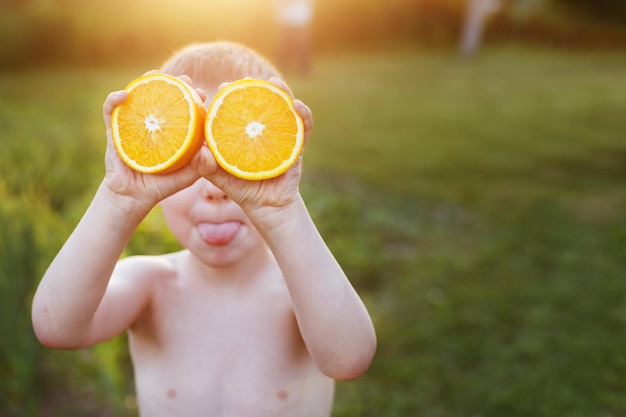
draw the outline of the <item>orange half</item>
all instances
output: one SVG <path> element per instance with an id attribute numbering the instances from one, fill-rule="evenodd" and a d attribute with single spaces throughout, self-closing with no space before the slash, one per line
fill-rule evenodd
<path id="1" fill-rule="evenodd" d="M 113 110 L 111 124 L 113 141 L 121 159 L 134 170 L 145 173 L 165 173 L 174 171 L 186 165 L 201 147 L 203 142 L 202 129 L 206 113 L 201 99 L 197 92 L 186 83 L 175 77 L 161 73 L 150 73 L 133 80 L 125 89 L 128 93 L 128 98 Z"/>
<path id="2" fill-rule="evenodd" d="M 268 81 L 253 79 L 245 79 L 231 83 L 219 90 L 209 107 L 205 125 L 205 135 L 206 141 L 216 160 L 222 168 L 237 177 L 250 180 L 261 180 L 276 177 L 288 170 L 296 161 L 300 155 L 304 142 L 304 127 L 302 119 L 295 110 L 292 99 L 288 93 Z"/>

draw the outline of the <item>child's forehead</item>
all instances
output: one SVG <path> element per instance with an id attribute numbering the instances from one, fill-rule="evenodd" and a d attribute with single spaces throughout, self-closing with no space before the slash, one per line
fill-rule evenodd
<path id="1" fill-rule="evenodd" d="M 247 77 L 262 79 L 268 79 L 276 74 L 266 71 L 256 71 L 252 69 L 243 68 L 237 68 L 213 66 L 209 62 L 206 66 L 190 68 L 185 72 L 184 70 L 180 75 L 189 75 L 192 79 L 193 83 L 198 86 L 217 90 L 221 84 L 243 79 Z"/>
<path id="2" fill-rule="evenodd" d="M 214 43 L 192 45 L 176 53 L 163 65 L 162 70 L 174 76 L 187 75 L 191 77 L 195 85 L 201 88 L 216 89 L 223 83 L 241 79 L 246 77 L 268 79 L 279 74 L 272 64 L 263 57 L 252 50 L 243 46 L 226 42 L 216 42 Z"/>
<path id="3" fill-rule="evenodd" d="M 243 75 L 242 73 L 234 72 L 212 72 L 209 68 L 206 71 L 187 74 L 192 78 L 193 86 L 211 91 L 217 91 L 222 83 L 227 83 L 247 77 L 259 78 L 252 75 Z"/>

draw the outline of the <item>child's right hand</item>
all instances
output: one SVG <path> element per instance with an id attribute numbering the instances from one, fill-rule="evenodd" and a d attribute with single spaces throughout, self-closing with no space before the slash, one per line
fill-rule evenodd
<path id="1" fill-rule="evenodd" d="M 184 167 L 174 172 L 166 174 L 144 174 L 134 170 L 125 164 L 119 156 L 113 142 L 111 125 L 112 113 L 115 107 L 123 103 L 129 95 L 126 91 L 122 90 L 110 93 L 105 100 L 103 106 L 103 117 L 106 128 L 107 140 L 105 159 L 106 174 L 103 184 L 116 196 L 129 198 L 136 203 L 150 209 L 163 199 L 192 184 L 199 178 L 197 166 L 199 165 L 201 157 L 200 153 L 196 154 L 190 163 Z M 182 80 L 191 85 L 191 80 L 183 75 Z M 203 99 L 205 94 L 201 91 L 197 90 Z"/>

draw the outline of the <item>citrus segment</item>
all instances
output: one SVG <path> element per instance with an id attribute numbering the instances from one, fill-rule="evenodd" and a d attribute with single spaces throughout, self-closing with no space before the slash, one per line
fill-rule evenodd
<path id="1" fill-rule="evenodd" d="M 149 173 L 168 173 L 180 168 L 189 162 L 203 144 L 202 129 L 206 112 L 201 99 L 195 90 L 179 79 L 162 73 L 151 73 L 140 77 L 131 82 L 125 89 L 128 93 L 127 99 L 113 110 L 111 124 L 113 141 L 120 157 L 128 166 L 140 172 Z"/>
<path id="2" fill-rule="evenodd" d="M 209 107 L 205 127 L 205 136 L 208 145 L 220 166 L 232 174 L 243 179 L 258 180 L 275 177 L 283 173 L 291 167 L 299 157 L 304 141 L 304 129 L 302 120 L 295 110 L 291 97 L 283 90 L 268 81 L 249 79 L 244 79 L 229 84 L 218 92 Z"/>

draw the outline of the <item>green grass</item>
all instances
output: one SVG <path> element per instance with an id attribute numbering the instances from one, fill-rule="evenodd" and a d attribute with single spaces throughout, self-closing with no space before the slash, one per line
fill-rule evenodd
<path id="1" fill-rule="evenodd" d="M 533 197 L 566 187 L 570 191 L 604 183 L 604 177 L 624 173 L 624 151 L 621 140 L 626 122 L 620 115 L 626 107 L 624 60 L 624 55 L 573 55 L 551 51 L 531 53 L 515 49 L 497 49 L 471 62 L 464 62 L 453 56 L 420 53 L 390 52 L 377 56 L 373 62 L 369 56 L 354 56 L 338 65 L 333 60 L 319 65 L 320 82 L 302 86 L 304 97 L 309 98 L 316 111 L 316 140 L 323 143 L 310 151 L 309 163 L 355 175 L 377 186 L 410 195 L 425 194 L 454 198 L 463 197 L 484 200 L 496 191 L 505 194 L 513 182 L 518 193 L 527 193 Z M 580 176 L 584 183 L 571 180 Z"/>
<path id="2" fill-rule="evenodd" d="M 314 111 L 315 129 L 305 152 L 304 197 L 325 238 L 364 297 L 378 329 L 379 349 L 370 371 L 358 381 L 338 384 L 334 417 L 363 416 L 626 416 L 626 337 L 623 330 L 626 324 L 626 101 L 626 55 L 545 51 L 499 47 L 486 50 L 473 61 L 465 62 L 450 54 L 404 49 L 317 57 L 314 76 L 305 80 L 294 76 L 289 85 Z M 0 76 L 0 188 L 3 223 L 17 226 L 5 229 L 0 254 L 1 284 L 22 273 L 32 286 L 82 212 L 102 175 L 103 135 L 100 106 L 106 94 L 141 73 L 145 69 L 53 70 Z M 68 398 L 87 416 L 108 406 L 131 388 L 112 364 L 112 355 L 127 361 L 118 341 L 84 353 L 58 355 L 48 351 L 24 354 L 23 363 L 37 359 L 37 373 L 27 367 L 10 386 L 0 381 L 0 393 L 11 391 L 14 404 L 26 397 L 69 415 Z M 128 249 L 132 252 L 151 252 L 169 249 L 173 244 L 156 212 L 144 223 Z M 32 250 L 38 251 L 37 267 L 8 269 L 13 258 L 27 259 Z M 24 324 L 0 320 L 2 334 L 25 334 Z M 24 314 L 24 306 L 0 304 L 1 315 Z M 32 220 L 30 229 L 13 220 L 21 215 Z M 23 335 L 10 357 L 23 349 L 29 338 Z M 50 398 L 64 398 L 64 405 L 51 405 Z M 91 405 L 81 397 L 97 398 Z M 24 203 L 24 214 L 14 209 Z"/>

